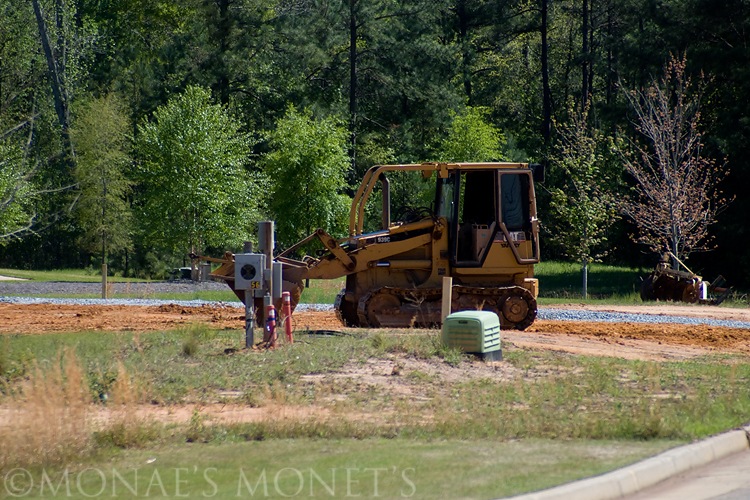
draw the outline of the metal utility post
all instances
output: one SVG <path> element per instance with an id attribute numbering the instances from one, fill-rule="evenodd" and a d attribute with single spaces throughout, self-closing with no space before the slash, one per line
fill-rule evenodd
<path id="1" fill-rule="evenodd" d="M 250 290 L 245 290 L 245 348 L 251 348 L 254 344 L 254 301 L 253 292 Z"/>
<path id="2" fill-rule="evenodd" d="M 260 221 L 258 226 L 259 252 L 265 256 L 265 264 L 264 275 L 266 279 L 263 287 L 266 292 L 272 291 L 272 276 L 273 252 L 275 244 L 274 237 L 274 221 Z M 260 320 L 261 325 L 265 325 L 265 307 L 260 312 Z"/>
<path id="3" fill-rule="evenodd" d="M 254 327 L 253 323 L 254 319 L 254 304 L 253 295 L 250 290 L 245 290 L 245 344 L 246 348 L 251 348 L 254 344 Z M 251 241 L 243 241 L 243 252 L 248 254 L 253 252 L 253 245 Z"/>
<path id="4" fill-rule="evenodd" d="M 274 237 L 274 221 L 263 221 L 258 223 L 259 249 L 260 253 L 266 254 L 266 269 L 271 270 L 273 259 L 273 252 L 275 244 Z"/>
<path id="5" fill-rule="evenodd" d="M 263 299 L 266 305 L 272 303 L 272 296 L 280 295 L 281 281 L 281 268 L 274 265 L 273 259 L 274 241 L 274 221 L 265 221 L 258 224 L 259 253 L 252 253 L 252 244 L 246 241 L 244 247 L 245 253 L 235 255 L 234 267 L 235 275 L 235 290 L 244 290 L 245 314 L 245 343 L 247 348 L 254 346 L 254 332 L 256 315 L 260 319 L 261 329 L 266 323 L 266 306 L 256 312 L 255 299 Z M 278 292 L 274 290 L 275 286 L 279 288 Z M 274 274 L 278 276 L 275 280 Z"/>
<path id="6" fill-rule="evenodd" d="M 101 280 L 102 288 L 102 299 L 108 299 L 108 273 L 107 264 L 103 262 L 102 267 L 102 282 Z"/>

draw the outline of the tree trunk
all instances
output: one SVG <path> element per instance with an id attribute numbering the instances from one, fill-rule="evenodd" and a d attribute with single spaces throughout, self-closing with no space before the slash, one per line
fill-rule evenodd
<path id="1" fill-rule="evenodd" d="M 547 37 L 548 33 L 548 0 L 541 0 L 541 25 L 540 29 L 541 39 L 541 65 L 543 92 L 543 113 L 542 134 L 544 139 L 545 149 L 545 157 L 549 152 L 551 137 L 551 130 L 552 100 L 549 80 L 548 55 L 548 42 Z"/>
<path id="2" fill-rule="evenodd" d="M 66 163 L 72 168 L 75 158 L 73 146 L 70 137 L 69 128 L 69 112 L 67 95 L 62 78 L 61 70 L 53 53 L 45 20 L 38 0 L 32 0 L 33 8 L 37 22 L 38 29 L 43 50 L 47 62 L 48 70 L 48 75 L 53 95 L 54 102 L 59 124 L 61 128 L 61 139 Z"/>
<path id="3" fill-rule="evenodd" d="M 229 104 L 229 95 L 230 95 L 228 70 L 226 60 L 227 54 L 229 50 L 229 39 L 231 35 L 231 19 L 229 15 L 229 0 L 218 0 L 217 3 L 219 10 L 219 14 L 217 34 L 218 38 L 218 53 L 217 57 L 218 61 L 216 89 L 221 103 L 225 105 Z"/>
<path id="4" fill-rule="evenodd" d="M 613 98 L 616 93 L 614 72 L 615 60 L 614 52 L 611 44 L 607 43 L 607 64 L 606 81 L 607 79 L 606 88 L 606 102 L 607 106 L 612 105 Z M 614 30 L 613 28 L 614 22 L 612 14 L 612 4 L 610 3 L 607 7 L 607 35 L 608 39 L 612 39 Z"/>
<path id="5" fill-rule="evenodd" d="M 467 105 L 472 107 L 473 103 L 472 99 L 471 62 L 471 52 L 469 47 L 468 28 L 468 17 L 466 11 L 466 0 L 460 0 L 457 2 L 456 13 L 458 17 L 459 31 L 459 38 L 462 55 L 462 74 L 464 90 L 467 98 Z"/>
<path id="6" fill-rule="evenodd" d="M 101 270 L 102 280 L 102 299 L 108 299 L 108 273 L 107 266 L 106 262 L 103 262 Z"/>
<path id="7" fill-rule="evenodd" d="M 582 267 L 582 295 L 584 300 L 588 299 L 588 262 L 583 262 Z"/>
<path id="8" fill-rule="evenodd" d="M 581 94 L 581 108 L 585 110 L 589 95 L 589 31 L 589 0 L 583 0 L 582 11 L 582 24 L 581 28 L 582 42 L 581 69 L 582 73 Z"/>
<path id="9" fill-rule="evenodd" d="M 356 12 L 357 0 L 349 0 L 349 31 L 350 39 L 349 56 L 350 76 L 349 103 L 350 123 L 349 121 L 350 143 L 349 155 L 350 157 L 350 176 L 355 177 L 356 159 L 357 115 L 358 111 L 357 100 L 357 41 L 358 37 Z"/>

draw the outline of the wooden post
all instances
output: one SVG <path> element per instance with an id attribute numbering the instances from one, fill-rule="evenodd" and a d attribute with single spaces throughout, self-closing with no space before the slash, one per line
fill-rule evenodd
<path id="1" fill-rule="evenodd" d="M 107 287 L 107 264 L 103 262 L 101 271 L 102 279 L 102 299 L 106 299 L 108 298 Z"/>
<path id="2" fill-rule="evenodd" d="M 441 321 L 444 322 L 446 317 L 451 313 L 452 293 L 452 277 L 444 277 L 442 284 L 442 300 Z"/>

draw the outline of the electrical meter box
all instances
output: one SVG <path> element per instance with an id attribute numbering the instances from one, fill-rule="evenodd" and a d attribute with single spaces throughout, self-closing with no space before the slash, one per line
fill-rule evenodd
<path id="1" fill-rule="evenodd" d="M 449 347 L 458 348 L 467 353 L 477 354 L 481 359 L 496 361 L 502 359 L 500 331 L 500 321 L 496 313 L 489 311 L 460 311 L 447 316 L 442 327 L 442 342 Z"/>
<path id="2" fill-rule="evenodd" d="M 235 273 L 235 290 L 249 290 L 255 292 L 254 295 L 262 297 L 265 292 L 266 286 L 264 276 L 266 266 L 265 259 L 265 254 L 247 253 L 249 254 L 235 254 L 235 261 L 234 265 Z"/>

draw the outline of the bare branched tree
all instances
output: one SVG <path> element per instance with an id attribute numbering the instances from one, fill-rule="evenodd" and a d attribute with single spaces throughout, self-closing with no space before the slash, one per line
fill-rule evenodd
<path id="1" fill-rule="evenodd" d="M 663 76 L 644 90 L 636 90 L 626 94 L 636 116 L 635 128 L 645 142 L 633 141 L 621 148 L 627 172 L 635 183 L 632 194 L 625 197 L 621 204 L 622 212 L 634 222 L 638 230 L 633 239 L 659 253 L 670 251 L 677 257 L 685 258 L 692 252 L 712 249 L 709 227 L 716 222 L 717 215 L 730 201 L 723 196 L 718 185 L 729 174 L 725 164 L 703 156 L 703 136 L 700 130 L 700 104 L 702 85 L 697 85 L 695 90 L 689 77 L 685 75 L 686 59 L 672 56 L 665 67 Z"/>

